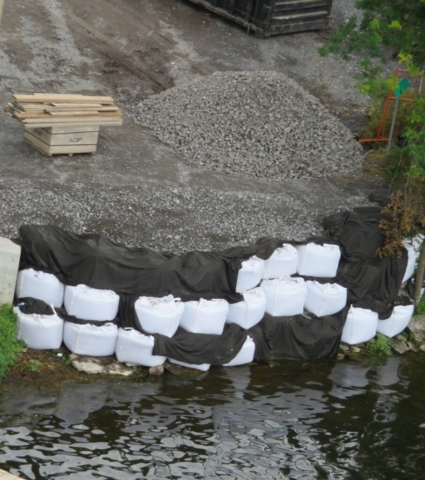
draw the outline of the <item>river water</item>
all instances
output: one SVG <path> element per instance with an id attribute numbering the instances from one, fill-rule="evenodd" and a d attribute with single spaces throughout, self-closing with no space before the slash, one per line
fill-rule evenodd
<path id="1" fill-rule="evenodd" d="M 22 388 L 0 393 L 0 467 L 26 479 L 160 479 L 335 479 L 419 479 L 425 476 L 425 404 L 424 358 L 413 357 L 390 357 L 380 364 L 347 361 L 281 362 L 270 368 L 259 365 L 212 370 L 195 378 L 183 378 L 168 374 L 145 383 L 133 384 L 114 379 L 87 384 L 69 384 L 57 391 L 48 392 Z"/>

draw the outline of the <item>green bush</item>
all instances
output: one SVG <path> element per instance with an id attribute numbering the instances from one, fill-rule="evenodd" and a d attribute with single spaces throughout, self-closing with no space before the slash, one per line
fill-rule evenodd
<path id="1" fill-rule="evenodd" d="M 9 369 L 15 362 L 19 353 L 23 351 L 23 345 L 21 341 L 16 340 L 16 325 L 17 317 L 13 310 L 12 305 L 7 304 L 0 306 L 0 382 L 7 373 Z"/>
<path id="2" fill-rule="evenodd" d="M 381 334 L 378 334 L 376 339 L 374 343 L 369 343 L 367 346 L 367 351 L 375 357 L 383 357 L 391 355 L 391 346 L 392 340 L 388 338 Z"/>
<path id="3" fill-rule="evenodd" d="M 419 302 L 417 308 L 417 313 L 421 315 L 424 315 L 425 313 L 425 297 L 422 297 Z"/>

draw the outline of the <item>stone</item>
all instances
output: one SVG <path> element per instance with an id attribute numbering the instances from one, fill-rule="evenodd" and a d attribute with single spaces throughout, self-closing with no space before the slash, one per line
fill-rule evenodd
<path id="1" fill-rule="evenodd" d="M 159 365 L 159 366 L 150 367 L 148 372 L 150 376 L 161 376 L 163 375 L 165 370 L 163 365 Z"/>
<path id="2" fill-rule="evenodd" d="M 423 342 L 425 341 L 425 315 L 414 315 L 410 321 L 408 328 L 418 341 Z"/>
<path id="3" fill-rule="evenodd" d="M 420 351 L 425 352 L 425 343 L 421 345 L 420 344 L 419 349 Z"/>
<path id="4" fill-rule="evenodd" d="M 136 372 L 134 368 L 126 366 L 122 363 L 118 362 L 114 357 L 94 357 L 72 354 L 71 353 L 72 366 L 77 370 L 89 374 L 105 374 L 114 375 L 129 376 Z"/>
<path id="5" fill-rule="evenodd" d="M 343 353 L 339 353 L 337 356 L 337 360 L 343 360 L 345 359 L 345 355 Z"/>
<path id="6" fill-rule="evenodd" d="M 419 352 L 419 348 L 413 343 L 411 342 L 407 342 L 407 344 L 410 349 L 411 350 L 416 353 Z"/>
<path id="7" fill-rule="evenodd" d="M 202 375 L 206 373 L 202 371 L 194 369 L 188 368 L 168 362 L 164 363 L 165 370 L 177 376 L 184 377 L 194 377 Z"/>
<path id="8" fill-rule="evenodd" d="M 341 344 L 339 348 L 339 350 L 345 353 L 349 351 L 349 347 L 347 345 L 343 345 Z"/>
<path id="9" fill-rule="evenodd" d="M 409 351 L 410 351 L 410 349 L 406 342 L 405 342 L 398 340 L 394 340 L 391 345 L 392 349 L 397 353 L 401 354 L 401 355 Z"/>
<path id="10" fill-rule="evenodd" d="M 360 348 L 356 346 L 352 346 L 350 349 L 351 352 L 354 353 L 359 353 L 361 352 L 361 348 Z"/>

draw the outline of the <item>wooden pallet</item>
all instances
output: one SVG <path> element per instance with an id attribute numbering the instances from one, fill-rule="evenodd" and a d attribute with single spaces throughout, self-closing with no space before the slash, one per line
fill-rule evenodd
<path id="1" fill-rule="evenodd" d="M 55 155 L 66 155 L 71 156 L 75 154 L 89 153 L 93 154 L 97 151 L 97 147 L 99 132 L 99 126 L 83 127 L 62 127 L 40 128 L 32 128 L 26 127 L 24 135 L 25 140 L 43 154 L 48 157 Z"/>

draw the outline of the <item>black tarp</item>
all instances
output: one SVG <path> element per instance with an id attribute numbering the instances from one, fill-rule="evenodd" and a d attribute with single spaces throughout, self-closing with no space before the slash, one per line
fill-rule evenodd
<path id="1" fill-rule="evenodd" d="M 14 305 L 18 307 L 22 313 L 32 315 L 30 314 L 44 315 L 48 316 L 54 314 L 53 309 L 47 304 L 44 301 L 30 297 L 15 299 Z"/>
<path id="2" fill-rule="evenodd" d="M 201 334 L 189 333 L 180 328 L 172 338 L 161 335 L 154 335 L 155 339 L 155 343 L 153 351 L 153 355 L 165 356 L 179 361 L 191 364 L 201 364 L 222 365 L 231 361 L 240 351 L 247 338 L 247 332 L 237 325 L 233 324 L 224 330 L 222 335 Z"/>
<path id="3" fill-rule="evenodd" d="M 284 358 L 301 358 L 308 359 L 329 357 L 333 359 L 337 356 L 348 308 L 332 316 L 317 317 L 310 313 L 288 317 L 274 317 L 266 314 L 261 322 L 252 329 L 252 335 L 256 344 L 256 348 L 260 351 L 263 358 L 258 358 L 259 364 L 273 359 Z"/>

